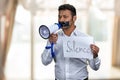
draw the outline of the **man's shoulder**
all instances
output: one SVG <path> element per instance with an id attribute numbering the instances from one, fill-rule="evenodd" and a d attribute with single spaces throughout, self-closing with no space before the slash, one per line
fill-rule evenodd
<path id="1" fill-rule="evenodd" d="M 90 37 L 90 35 L 77 29 L 76 32 L 77 36 L 86 37 Z"/>

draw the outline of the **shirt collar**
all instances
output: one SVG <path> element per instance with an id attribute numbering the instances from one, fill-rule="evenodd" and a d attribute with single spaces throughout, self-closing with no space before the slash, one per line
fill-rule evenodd
<path id="1" fill-rule="evenodd" d="M 77 36 L 78 35 L 77 28 L 75 28 L 73 32 L 71 33 L 71 37 L 72 35 Z M 62 35 L 64 35 L 64 32 L 62 30 Z"/>
<path id="2" fill-rule="evenodd" d="M 76 27 L 72 33 L 73 35 L 77 36 L 77 29 Z"/>

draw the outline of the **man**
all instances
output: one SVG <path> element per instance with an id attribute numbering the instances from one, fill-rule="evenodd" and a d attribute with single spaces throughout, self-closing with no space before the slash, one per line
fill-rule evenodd
<path id="1" fill-rule="evenodd" d="M 63 24 L 62 30 L 55 34 L 51 34 L 51 35 L 48 40 L 46 47 L 46 48 L 43 52 L 41 56 L 42 58 L 42 63 L 45 65 L 47 65 L 51 63 L 54 58 L 55 64 L 55 80 L 88 80 L 88 76 L 87 65 L 91 65 L 89 66 L 94 70 L 98 70 L 100 65 L 100 59 L 98 57 L 99 48 L 96 45 L 92 44 L 90 46 L 91 50 L 93 54 L 93 59 L 89 59 L 91 60 L 84 58 L 70 58 L 64 57 L 63 52 L 63 37 L 73 37 L 88 36 L 83 33 L 79 32 L 76 28 L 75 23 L 77 17 L 76 16 L 76 10 L 73 5 L 68 4 L 64 4 L 60 6 L 59 7 L 58 11 L 59 11 L 58 15 L 58 19 L 59 23 Z M 68 25 L 63 25 L 66 23 L 68 23 Z M 52 48 L 47 48 L 50 46 L 52 46 Z M 54 46 L 50 44 L 54 43 Z M 54 51 L 54 56 L 53 54 Z"/>

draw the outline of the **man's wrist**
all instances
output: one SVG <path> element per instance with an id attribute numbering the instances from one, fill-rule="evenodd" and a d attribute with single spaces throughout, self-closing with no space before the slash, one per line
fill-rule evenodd
<path id="1" fill-rule="evenodd" d="M 99 57 L 98 56 L 98 54 L 94 55 L 93 54 L 93 58 Z"/>

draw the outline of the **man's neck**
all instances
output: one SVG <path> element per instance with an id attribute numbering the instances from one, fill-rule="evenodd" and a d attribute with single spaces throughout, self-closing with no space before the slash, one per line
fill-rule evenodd
<path id="1" fill-rule="evenodd" d="M 76 27 L 77 26 L 71 26 L 70 28 L 66 29 L 63 30 L 65 35 L 70 36 L 72 32 L 73 32 Z"/>

